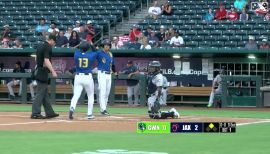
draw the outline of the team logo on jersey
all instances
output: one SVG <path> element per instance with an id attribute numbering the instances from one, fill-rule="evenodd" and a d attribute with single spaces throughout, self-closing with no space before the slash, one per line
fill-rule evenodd
<path id="1" fill-rule="evenodd" d="M 106 59 L 104 58 L 102 58 L 102 62 L 105 64 L 106 63 Z"/>

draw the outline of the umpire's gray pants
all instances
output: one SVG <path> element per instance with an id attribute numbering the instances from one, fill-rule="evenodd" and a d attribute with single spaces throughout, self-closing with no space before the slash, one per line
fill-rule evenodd
<path id="1" fill-rule="evenodd" d="M 128 100 L 128 104 L 131 105 L 133 104 L 132 96 L 134 95 L 134 100 L 135 98 L 134 103 L 136 106 L 138 104 L 139 96 L 139 82 L 137 85 L 133 86 L 128 86 L 127 89 Z"/>
<path id="2" fill-rule="evenodd" d="M 37 115 L 41 114 L 41 105 L 43 105 L 45 112 L 46 115 L 51 115 L 55 114 L 55 113 L 49 101 L 48 86 L 48 84 L 46 83 L 44 83 L 37 81 L 37 89 L 36 96 L 32 105 L 32 115 Z"/>

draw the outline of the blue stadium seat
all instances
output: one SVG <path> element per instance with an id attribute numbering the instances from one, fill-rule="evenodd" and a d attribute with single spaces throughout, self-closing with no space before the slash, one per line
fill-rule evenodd
<path id="1" fill-rule="evenodd" d="M 237 47 L 237 42 L 235 41 L 226 41 L 225 44 L 226 47 L 234 48 Z"/>

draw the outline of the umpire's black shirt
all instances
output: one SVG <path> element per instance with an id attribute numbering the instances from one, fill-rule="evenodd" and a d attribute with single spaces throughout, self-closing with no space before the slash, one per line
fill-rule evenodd
<path id="1" fill-rule="evenodd" d="M 36 54 L 37 58 L 37 67 L 43 67 L 44 59 L 44 58 L 48 58 L 51 62 L 52 51 L 52 47 L 46 40 L 44 43 L 39 45 L 37 49 L 37 54 L 36 52 L 37 56 Z"/>

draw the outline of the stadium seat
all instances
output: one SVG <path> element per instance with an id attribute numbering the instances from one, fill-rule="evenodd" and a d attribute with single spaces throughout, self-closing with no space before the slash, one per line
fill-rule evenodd
<path id="1" fill-rule="evenodd" d="M 235 36 L 230 36 L 230 40 L 233 41 L 237 42 L 242 41 L 242 36 L 238 35 L 233 35 Z"/>
<path id="2" fill-rule="evenodd" d="M 211 31 L 215 29 L 215 26 L 213 25 L 205 25 L 203 29 Z"/>
<path id="3" fill-rule="evenodd" d="M 198 35 L 207 36 L 210 34 L 210 31 L 206 30 L 199 30 L 198 33 Z"/>
<path id="4" fill-rule="evenodd" d="M 226 41 L 225 44 L 226 47 L 228 47 L 232 48 L 237 47 L 237 42 L 235 41 Z"/>
<path id="5" fill-rule="evenodd" d="M 214 30 L 209 32 L 211 33 L 209 34 L 213 35 L 218 36 L 222 35 L 222 31 L 220 30 Z"/>
<path id="6" fill-rule="evenodd" d="M 248 35 L 259 36 L 260 35 L 260 31 L 258 30 L 251 30 L 253 31 L 248 31 Z"/>
<path id="7" fill-rule="evenodd" d="M 261 24 L 258 24 L 253 26 L 253 30 L 265 30 L 265 26 Z"/>
<path id="8" fill-rule="evenodd" d="M 211 46 L 215 47 L 220 48 L 224 46 L 224 42 L 218 41 L 215 42 L 211 44 L 213 45 Z"/>
<path id="9" fill-rule="evenodd" d="M 217 39 L 217 40 L 222 42 L 223 40 L 223 42 L 228 41 L 229 41 L 229 36 L 221 35 L 223 36 L 219 36 Z"/>
<path id="10" fill-rule="evenodd" d="M 205 36 L 205 41 L 213 42 L 216 41 L 216 37 L 215 37 L 212 35 L 208 36 Z"/>
<path id="11" fill-rule="evenodd" d="M 193 30 L 189 30 L 187 31 L 186 31 L 185 35 L 193 36 L 197 35 L 197 31 Z"/>
<path id="12" fill-rule="evenodd" d="M 192 39 L 194 41 L 200 42 L 204 40 L 204 37 L 199 35 L 195 35 L 197 36 L 193 36 Z"/>
<path id="13" fill-rule="evenodd" d="M 210 47 L 211 46 L 211 42 L 207 41 L 201 41 L 203 42 L 199 42 L 199 46 L 202 47 Z"/>
<path id="14" fill-rule="evenodd" d="M 227 31 L 223 31 L 223 35 L 230 36 L 231 36 L 235 35 L 235 31 L 233 30 L 225 30 Z"/>
<path id="15" fill-rule="evenodd" d="M 185 43 L 186 47 L 192 47 L 193 48 L 198 47 L 198 42 L 194 41 L 189 41 Z"/>

